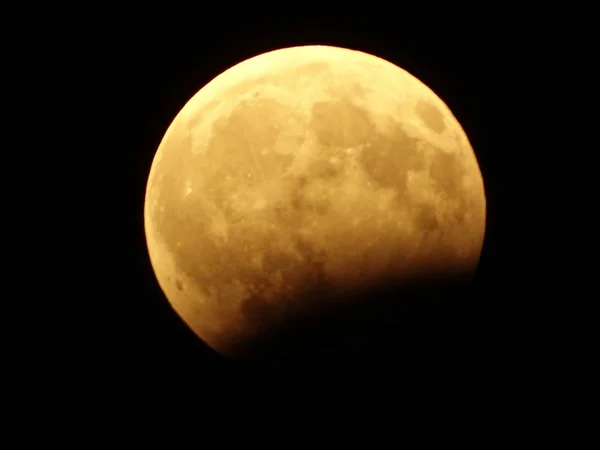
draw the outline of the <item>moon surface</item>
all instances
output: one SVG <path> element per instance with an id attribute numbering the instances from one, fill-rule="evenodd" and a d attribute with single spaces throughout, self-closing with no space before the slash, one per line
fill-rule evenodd
<path id="1" fill-rule="evenodd" d="M 147 182 L 144 216 L 148 251 L 158 282 L 174 310 L 205 343 L 224 355 L 235 355 L 236 349 L 299 316 L 326 309 L 332 311 L 357 293 L 390 281 L 397 283 L 441 275 L 472 274 L 477 266 L 484 239 L 486 204 L 482 176 L 473 150 L 463 129 L 444 102 L 414 76 L 385 60 L 358 51 L 326 46 L 303 46 L 272 51 L 241 62 L 215 78 L 190 99 L 170 125 L 156 153 Z"/>

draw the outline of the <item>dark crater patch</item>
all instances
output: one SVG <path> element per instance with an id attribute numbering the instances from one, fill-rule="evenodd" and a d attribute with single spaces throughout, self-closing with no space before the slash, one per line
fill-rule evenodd
<path id="1" fill-rule="evenodd" d="M 419 147 L 419 141 L 407 135 L 401 126 L 397 125 L 394 131 L 391 135 L 374 134 L 371 138 L 371 146 L 363 150 L 359 157 L 359 161 L 367 174 L 375 184 L 384 188 L 394 188 L 398 193 L 397 200 L 402 201 L 406 190 L 408 171 L 422 170 L 425 166 L 424 156 Z"/>
<path id="2" fill-rule="evenodd" d="M 437 133 L 440 133 L 444 131 L 446 127 L 444 122 L 442 113 L 434 106 L 430 102 L 423 100 L 419 100 L 416 106 L 416 113 L 421 119 L 425 125 Z"/>
<path id="3" fill-rule="evenodd" d="M 432 179 L 435 183 L 438 190 L 445 193 L 448 197 L 453 198 L 462 197 L 460 191 L 462 188 L 461 184 L 465 170 L 462 163 L 459 159 L 458 155 L 454 154 L 450 154 L 439 150 L 432 158 L 430 168 L 430 174 Z"/>
<path id="4" fill-rule="evenodd" d="M 424 205 L 414 205 L 414 217 L 415 223 L 419 230 L 423 231 L 425 233 L 429 233 L 438 230 L 440 227 L 440 223 L 438 219 L 435 207 L 432 205 L 422 204 Z"/>
<path id="5" fill-rule="evenodd" d="M 320 178 L 325 180 L 329 180 L 333 179 L 338 178 L 343 175 L 343 170 L 340 164 L 336 164 L 331 161 L 331 156 L 334 156 L 333 152 L 330 156 L 326 154 L 312 162 L 307 171 L 311 174 L 311 179 Z"/>
<path id="6" fill-rule="evenodd" d="M 373 133 L 374 127 L 367 112 L 346 99 L 341 99 L 336 101 L 318 102 L 313 105 L 310 120 L 310 127 L 315 131 L 317 139 L 325 146 L 329 146 L 345 148 L 357 146 L 362 144 L 368 140 Z"/>
<path id="7" fill-rule="evenodd" d="M 401 281 L 395 280 L 382 280 L 360 290 L 343 294 L 333 294 L 323 286 L 313 292 L 308 291 L 297 300 L 305 303 L 304 309 L 265 331 L 254 340 L 238 348 L 235 356 L 244 366 L 252 369 L 293 373 L 313 372 L 319 374 L 334 373 L 360 367 L 401 367 L 407 371 L 428 367 L 442 370 L 446 364 L 455 364 L 471 352 L 469 341 L 478 337 L 471 335 L 473 325 L 467 313 L 472 307 L 467 278 L 462 276 L 430 276 Z M 270 314 L 270 312 L 254 310 L 255 314 Z"/>
<path id="8" fill-rule="evenodd" d="M 182 291 L 183 289 L 183 285 L 180 279 L 176 279 L 175 282 L 175 284 L 178 290 Z"/>
<path id="9" fill-rule="evenodd" d="M 331 199 L 324 197 L 319 197 L 309 196 L 307 192 L 307 188 L 310 182 L 306 176 L 294 177 L 289 205 L 285 207 L 281 206 L 275 209 L 275 213 L 283 222 L 290 218 L 290 208 L 293 212 L 293 216 L 297 219 L 305 212 L 309 212 L 316 213 L 320 215 L 325 215 L 331 210 Z M 315 173 L 315 177 L 325 178 L 324 179 L 337 177 L 341 175 L 341 171 L 334 166 L 323 163 L 318 165 Z"/>
<path id="10" fill-rule="evenodd" d="M 229 116 L 217 119 L 212 128 L 212 138 L 208 145 L 208 150 L 204 157 L 203 165 L 214 169 L 215 183 L 221 181 L 226 175 L 250 173 L 258 181 L 268 173 L 279 174 L 291 164 L 293 157 L 289 155 L 270 154 L 267 158 L 260 153 L 264 149 L 271 150 L 276 142 L 284 126 L 294 114 L 293 108 L 282 104 L 272 99 L 264 98 L 238 105 Z"/>

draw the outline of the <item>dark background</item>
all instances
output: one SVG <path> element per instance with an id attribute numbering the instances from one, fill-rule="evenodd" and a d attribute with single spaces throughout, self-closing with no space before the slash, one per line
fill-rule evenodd
<path id="1" fill-rule="evenodd" d="M 526 372 L 544 351 L 544 335 L 539 334 L 532 315 L 537 306 L 536 293 L 524 285 L 527 256 L 521 250 L 523 227 L 517 232 L 520 214 L 513 155 L 526 152 L 526 140 L 520 139 L 519 110 L 514 101 L 531 81 L 525 61 L 531 62 L 531 42 L 520 38 L 521 23 L 515 15 L 488 17 L 481 12 L 442 14 L 434 21 L 418 16 L 399 17 L 395 13 L 370 15 L 363 11 L 344 14 L 312 14 L 304 16 L 296 12 L 268 10 L 260 14 L 235 16 L 220 14 L 203 17 L 201 26 L 177 26 L 168 21 L 148 23 L 141 21 L 120 28 L 118 43 L 112 53 L 114 60 L 112 74 L 122 94 L 118 109 L 126 112 L 127 146 L 114 151 L 115 158 L 110 161 L 116 183 L 118 261 L 112 265 L 118 285 L 109 294 L 111 345 L 108 357 L 113 378 L 124 385 L 152 382 L 154 392 L 205 380 L 232 380 L 239 384 L 248 379 L 249 370 L 221 358 L 200 342 L 171 309 L 154 276 L 147 253 L 143 225 L 143 206 L 146 182 L 154 154 L 170 122 L 189 99 L 215 76 L 245 59 L 270 50 L 294 45 L 323 44 L 350 48 L 377 55 L 409 71 L 436 92 L 454 113 L 472 143 L 483 175 L 487 201 L 487 226 L 483 252 L 476 277 L 454 306 L 429 315 L 413 315 L 412 325 L 405 322 L 408 330 L 357 359 L 349 373 L 347 361 L 339 366 L 349 374 L 364 373 L 378 377 L 393 372 L 413 380 L 439 376 L 491 385 Z M 325 374 L 323 359 L 296 367 L 295 373 Z"/>

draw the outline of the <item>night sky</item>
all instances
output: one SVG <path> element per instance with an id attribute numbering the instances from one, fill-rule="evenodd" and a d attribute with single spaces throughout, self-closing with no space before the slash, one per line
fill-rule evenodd
<path id="1" fill-rule="evenodd" d="M 523 57 L 507 30 L 482 19 L 445 21 L 447 25 L 419 24 L 419 19 L 356 13 L 335 18 L 317 15 L 302 17 L 281 10 L 262 15 L 235 18 L 211 17 L 205 26 L 179 28 L 175 26 L 138 25 L 123 34 L 114 65 L 127 114 L 127 144 L 112 164 L 118 186 L 118 230 L 120 247 L 116 249 L 116 278 L 119 284 L 108 301 L 116 325 L 111 326 L 115 342 L 113 375 L 125 384 L 144 378 L 152 380 L 154 389 L 169 391 L 167 386 L 184 385 L 206 379 L 247 380 L 248 372 L 215 354 L 193 335 L 170 307 L 157 282 L 148 258 L 143 227 L 143 206 L 146 182 L 154 154 L 167 128 L 185 102 L 214 77 L 235 64 L 263 52 L 293 45 L 320 44 L 351 48 L 379 56 L 399 66 L 423 81 L 447 104 L 464 129 L 476 153 L 485 184 L 487 203 L 487 227 L 482 256 L 475 280 L 455 305 L 432 314 L 415 314 L 404 320 L 406 331 L 360 357 L 351 371 L 375 374 L 394 372 L 413 379 L 442 376 L 491 384 L 527 365 L 533 338 L 523 322 L 529 299 L 516 288 L 520 282 L 518 269 L 523 263 L 515 258 L 516 212 L 510 207 L 515 188 L 511 183 L 511 155 L 519 150 L 509 123 L 519 77 L 518 60 Z M 296 373 L 324 373 L 322 360 L 304 364 Z"/>

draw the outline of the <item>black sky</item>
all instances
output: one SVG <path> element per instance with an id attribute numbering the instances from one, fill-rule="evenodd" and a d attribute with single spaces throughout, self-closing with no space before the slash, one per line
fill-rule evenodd
<path id="1" fill-rule="evenodd" d="M 487 202 L 487 228 L 481 263 L 473 285 L 460 309 L 447 314 L 445 324 L 415 331 L 399 344 L 389 344 L 383 361 L 369 360 L 362 369 L 376 375 L 382 366 L 402 369 L 403 361 L 418 361 L 429 368 L 456 374 L 474 370 L 488 377 L 503 363 L 503 372 L 524 365 L 531 338 L 524 328 L 522 314 L 532 302 L 516 289 L 520 281 L 519 268 L 523 264 L 515 259 L 517 213 L 511 206 L 515 188 L 511 184 L 511 156 L 519 151 L 515 131 L 506 123 L 514 112 L 514 100 L 524 76 L 520 68 L 524 53 L 503 16 L 496 21 L 480 16 L 442 20 L 439 26 L 416 17 L 400 18 L 395 14 L 372 16 L 360 12 L 334 16 L 314 14 L 306 17 L 281 10 L 262 15 L 232 18 L 224 15 L 211 17 L 203 26 L 182 28 L 141 23 L 126 29 L 115 54 L 114 73 L 122 93 L 122 106 L 126 111 L 128 141 L 111 162 L 118 193 L 118 250 L 115 278 L 121 287 L 113 290 L 108 302 L 114 322 L 115 351 L 110 358 L 116 368 L 114 373 L 133 383 L 138 377 L 150 377 L 159 387 L 164 379 L 177 380 L 183 384 L 205 377 L 242 377 L 241 372 L 208 349 L 188 330 L 170 308 L 155 279 L 147 254 L 143 226 L 143 206 L 145 186 L 153 156 L 169 124 L 187 100 L 214 77 L 236 63 L 266 51 L 293 45 L 320 44 L 340 46 L 364 51 L 384 58 L 407 70 L 425 83 L 444 100 L 462 125 L 474 148 L 484 179 Z M 434 347 L 438 350 L 417 359 L 419 351 L 431 351 Z M 447 343 L 442 350 L 431 343 L 437 340 Z M 393 346 L 404 349 L 394 354 Z"/>

